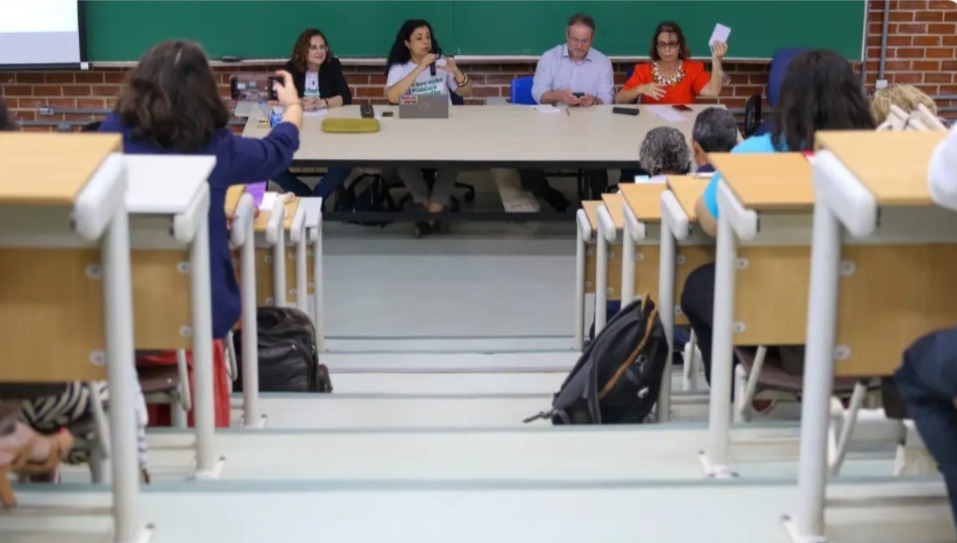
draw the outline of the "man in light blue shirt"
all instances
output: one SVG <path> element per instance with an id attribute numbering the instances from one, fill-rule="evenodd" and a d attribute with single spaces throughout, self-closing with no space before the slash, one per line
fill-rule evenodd
<path id="1" fill-rule="evenodd" d="M 570 18 L 566 30 L 566 43 L 555 47 L 545 52 L 538 62 L 532 88 L 532 97 L 540 104 L 563 104 L 568 107 L 584 107 L 614 103 L 614 84 L 613 67 L 608 57 L 591 47 L 595 29 L 594 19 L 588 15 L 576 14 Z M 543 170 L 521 170 L 522 186 L 537 197 L 543 199 L 559 212 L 564 212 L 570 204 L 563 194 L 549 186 Z M 607 169 L 586 171 L 593 198 L 600 198 L 608 184 Z"/>

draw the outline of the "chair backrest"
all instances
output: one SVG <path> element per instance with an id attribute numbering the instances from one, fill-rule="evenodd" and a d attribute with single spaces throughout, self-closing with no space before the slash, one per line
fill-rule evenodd
<path id="1" fill-rule="evenodd" d="M 512 80 L 511 85 L 511 103 L 518 105 L 535 105 L 536 103 L 531 93 L 534 77 L 532 76 L 524 76 Z"/>
<path id="2" fill-rule="evenodd" d="M 807 48 L 792 48 L 778 51 L 772 58 L 769 75 L 766 93 L 768 102 L 772 107 L 776 107 L 779 101 L 781 86 L 789 64 L 797 55 L 810 49 Z"/>

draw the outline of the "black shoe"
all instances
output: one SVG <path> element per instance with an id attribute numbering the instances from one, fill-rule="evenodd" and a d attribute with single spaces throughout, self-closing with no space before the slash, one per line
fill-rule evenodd
<path id="1" fill-rule="evenodd" d="M 565 213 L 570 205 L 569 200 L 561 193 L 554 189 L 552 189 L 544 194 L 543 199 L 548 205 L 560 213 Z"/>
<path id="2" fill-rule="evenodd" d="M 414 223 L 414 234 L 416 238 L 420 238 L 424 236 L 429 234 L 431 231 L 430 223 L 426 221 L 421 221 Z"/>

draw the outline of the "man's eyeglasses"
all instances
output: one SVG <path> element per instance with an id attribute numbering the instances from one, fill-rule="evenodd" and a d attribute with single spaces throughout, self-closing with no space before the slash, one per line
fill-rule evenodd
<path id="1" fill-rule="evenodd" d="M 578 39 L 570 37 L 567 38 L 569 43 L 574 45 L 585 46 L 589 44 L 591 40 L 590 38 L 588 39 Z"/>

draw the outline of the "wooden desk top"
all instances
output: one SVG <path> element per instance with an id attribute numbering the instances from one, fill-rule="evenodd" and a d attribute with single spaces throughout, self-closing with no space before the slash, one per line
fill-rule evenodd
<path id="1" fill-rule="evenodd" d="M 875 132 L 867 131 L 824 131 L 816 133 L 815 140 L 817 149 L 827 149 L 833 152 L 845 165 L 874 195 L 880 205 L 932 205 L 928 182 L 928 168 L 931 155 L 935 147 L 947 136 L 947 132 L 939 131 Z"/>
<path id="2" fill-rule="evenodd" d="M 681 114 L 686 118 L 681 122 L 668 122 L 647 109 L 637 116 L 613 114 L 611 105 L 588 108 L 572 108 L 555 113 L 541 113 L 529 106 L 499 105 L 495 106 L 454 106 L 448 119 L 418 119 L 380 118 L 380 132 L 367 134 L 328 134 L 321 131 L 322 116 L 305 115 L 301 132 L 301 145 L 294 158 L 300 161 L 332 162 L 364 165 L 436 160 L 484 164 L 560 163 L 573 164 L 635 164 L 639 158 L 639 145 L 647 132 L 657 126 L 674 126 L 690 139 L 696 113 L 709 105 L 692 106 L 694 111 Z M 261 111 L 255 107 L 249 116 L 243 135 L 249 137 L 264 137 L 270 129 L 260 125 Z M 359 118 L 358 106 L 352 105 L 330 110 L 327 116 L 334 118 Z M 397 107 L 375 105 L 376 111 L 396 111 Z"/>
<path id="3" fill-rule="evenodd" d="M 610 215 L 616 231 L 622 231 L 624 227 L 624 218 L 623 211 L 624 201 L 621 194 L 602 194 L 602 200 Z"/>
<path id="4" fill-rule="evenodd" d="M 598 228 L 598 223 L 597 214 L 598 206 L 603 202 L 595 200 L 596 201 L 583 201 L 582 204 L 583 209 L 587 217 L 589 223 L 593 231 L 597 232 Z"/>
<path id="5" fill-rule="evenodd" d="M 647 223 L 661 222 L 661 193 L 665 191 L 668 186 L 664 183 L 623 183 L 619 187 L 624 200 L 640 222 Z"/>
<path id="6" fill-rule="evenodd" d="M 697 201 L 702 195 L 710 181 L 711 178 L 690 176 L 669 176 L 667 184 L 669 188 L 674 194 L 690 222 L 697 222 L 697 216 L 695 206 Z"/>
<path id="7" fill-rule="evenodd" d="M 112 153 L 122 151 L 122 140 L 119 134 L 64 134 L 8 132 L 0 134 L 0 160 L 3 170 L 0 174 L 0 203 L 26 205 L 70 205 L 107 157 Z"/>
<path id="8" fill-rule="evenodd" d="M 783 211 L 809 209 L 813 207 L 815 194 L 812 181 L 812 171 L 810 163 L 806 157 L 800 153 L 741 154 L 720 153 L 709 154 L 709 160 L 738 198 L 744 207 L 753 210 Z"/>
<path id="9" fill-rule="evenodd" d="M 227 216 L 233 215 L 240 199 L 245 191 L 245 185 L 233 185 L 227 189 L 225 207 Z M 295 197 L 291 197 L 286 203 L 286 209 L 284 219 L 284 229 L 288 231 L 291 228 L 294 217 L 299 205 L 299 198 Z M 263 232 L 268 224 L 269 214 L 263 211 L 259 211 L 254 221 L 254 230 L 257 232 Z"/>

